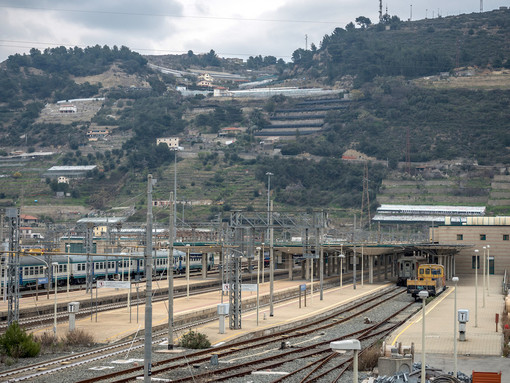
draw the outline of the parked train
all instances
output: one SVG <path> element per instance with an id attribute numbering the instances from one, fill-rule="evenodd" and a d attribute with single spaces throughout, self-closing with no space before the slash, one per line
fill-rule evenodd
<path id="1" fill-rule="evenodd" d="M 407 280 L 417 279 L 418 274 L 417 274 L 419 266 L 422 264 L 428 263 L 426 257 L 408 256 L 407 257 L 403 257 L 397 260 L 397 286 L 407 286 Z"/>
<path id="2" fill-rule="evenodd" d="M 143 254 L 132 253 L 122 258 L 122 254 L 113 254 L 107 257 L 91 255 L 92 265 L 92 273 L 94 280 L 101 279 L 111 279 L 120 278 L 123 274 L 126 280 L 129 274 L 135 279 L 144 276 L 144 259 Z M 59 286 L 67 283 L 68 266 L 70 270 L 70 283 L 77 284 L 85 283 L 87 255 L 52 255 L 51 263 L 58 263 L 57 278 Z M 40 284 L 45 284 L 44 279 L 47 275 L 46 270 L 47 258 L 43 256 L 20 256 L 20 271 L 19 275 L 20 287 L 26 287 L 35 286 L 38 279 Z M 168 250 L 157 250 L 153 262 L 154 274 L 166 273 L 168 260 Z M 186 253 L 175 249 L 173 253 L 173 267 L 174 273 L 183 273 L 186 269 Z M 202 253 L 190 253 L 190 270 L 202 270 Z M 207 258 L 207 269 L 211 270 L 214 265 L 214 255 L 210 254 Z M 2 269 L 1 285 L 4 283 L 4 269 Z M 52 270 L 52 281 L 56 280 Z"/>
<path id="3" fill-rule="evenodd" d="M 407 280 L 407 293 L 411 294 L 416 300 L 420 291 L 428 291 L 429 296 L 435 296 L 440 294 L 446 287 L 446 282 L 444 268 L 442 265 L 434 264 L 423 264 L 418 267 L 418 278 L 411 280 L 412 279 Z"/>

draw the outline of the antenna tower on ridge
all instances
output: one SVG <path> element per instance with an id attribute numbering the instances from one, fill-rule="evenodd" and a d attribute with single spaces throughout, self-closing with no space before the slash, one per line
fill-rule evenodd
<path id="1" fill-rule="evenodd" d="M 379 0 L 379 22 L 383 21 L 382 20 L 382 0 Z"/>
<path id="2" fill-rule="evenodd" d="M 483 12 L 483 0 L 480 0 L 480 12 Z"/>

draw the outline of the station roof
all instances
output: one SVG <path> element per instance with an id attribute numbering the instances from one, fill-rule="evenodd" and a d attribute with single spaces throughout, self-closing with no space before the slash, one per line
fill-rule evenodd
<path id="1" fill-rule="evenodd" d="M 468 215 L 485 215 L 485 206 L 467 206 L 435 205 L 402 205 L 382 204 L 377 210 L 378 212 L 407 213 L 411 214 L 415 213 L 434 214 L 453 215 L 457 214 Z"/>

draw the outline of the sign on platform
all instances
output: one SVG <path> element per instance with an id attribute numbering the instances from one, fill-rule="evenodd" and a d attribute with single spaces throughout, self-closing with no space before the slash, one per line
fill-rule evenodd
<path id="1" fill-rule="evenodd" d="M 257 290 L 257 284 L 241 284 L 241 291 L 247 291 L 256 292 Z"/>
<path id="2" fill-rule="evenodd" d="M 300 287 L 301 292 L 302 291 L 306 291 L 307 285 L 305 284 L 301 284 Z"/>
<path id="3" fill-rule="evenodd" d="M 230 284 L 224 284 L 223 283 L 222 290 L 227 292 L 230 291 Z"/>
<path id="4" fill-rule="evenodd" d="M 48 278 L 46 277 L 42 278 L 38 278 L 37 280 L 37 282 L 40 286 L 40 284 L 44 284 L 48 283 Z"/>
<path id="5" fill-rule="evenodd" d="M 97 288 L 112 288 L 129 289 L 130 287 L 130 282 L 128 281 L 97 281 Z"/>

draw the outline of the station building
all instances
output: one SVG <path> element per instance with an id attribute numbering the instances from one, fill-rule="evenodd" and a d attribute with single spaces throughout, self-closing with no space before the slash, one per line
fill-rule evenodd
<path id="1" fill-rule="evenodd" d="M 444 223 L 430 229 L 430 242 L 436 244 L 463 245 L 455 256 L 455 274 L 469 274 L 475 272 L 476 260 L 476 256 L 478 256 L 479 264 L 479 271 L 483 271 L 485 258 L 485 267 L 489 269 L 489 274 L 504 274 L 506 269 L 510 271 L 510 216 L 497 216 L 495 217 L 466 217 L 460 218 L 445 217 Z"/>

